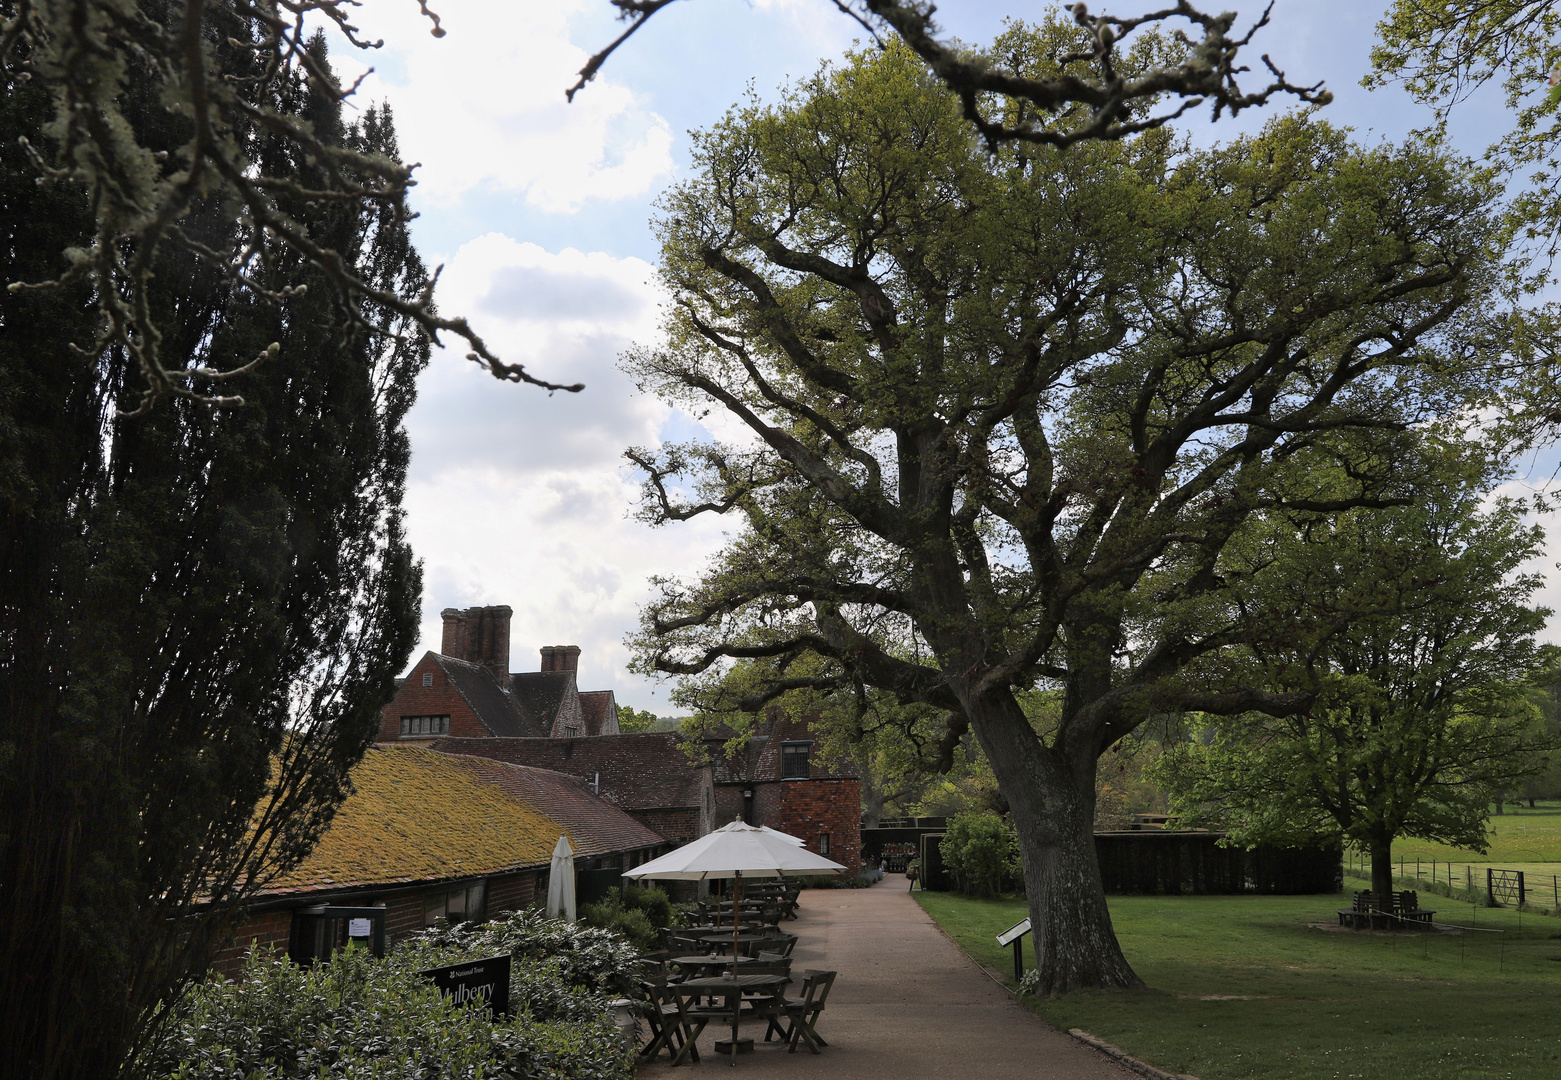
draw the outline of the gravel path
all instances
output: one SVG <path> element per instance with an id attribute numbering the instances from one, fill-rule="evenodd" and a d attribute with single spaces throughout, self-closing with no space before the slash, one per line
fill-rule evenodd
<path id="1" fill-rule="evenodd" d="M 839 973 L 817 1029 L 830 1044 L 816 1057 L 801 1044 L 793 1055 L 781 1043 L 762 1043 L 763 1023 L 745 1023 L 744 1034 L 759 1040 L 755 1052 L 739 1055 L 734 1067 L 710 1047 L 730 1029 L 711 1024 L 698 1042 L 702 1060 L 695 1070 L 729 1070 L 757 1080 L 780 1077 L 814 1080 L 1015 1080 L 1143 1080 L 1129 1070 L 1055 1029 L 1017 1003 L 941 933 L 909 895 L 903 877 L 889 877 L 870 889 L 803 891 L 798 919 L 785 927 L 801 935 L 793 959 L 793 992 L 804 968 L 834 969 Z M 640 1075 L 660 1077 L 674 1075 L 663 1053 L 654 1064 L 642 1064 Z"/>

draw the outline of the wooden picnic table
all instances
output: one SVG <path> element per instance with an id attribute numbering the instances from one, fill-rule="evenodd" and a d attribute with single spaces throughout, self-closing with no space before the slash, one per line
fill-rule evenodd
<path id="1" fill-rule="evenodd" d="M 693 1042 L 706 1024 L 717 1016 L 729 1017 L 731 1028 L 730 1050 L 734 1058 L 745 1041 L 751 1048 L 752 1039 L 743 1040 L 739 1038 L 739 1026 L 741 1011 L 741 998 L 744 993 L 759 993 L 771 998 L 779 997 L 789 978 L 781 974 L 753 975 L 738 975 L 734 977 L 704 977 L 667 985 L 669 989 L 687 998 L 722 997 L 726 1006 L 717 1013 L 705 1012 L 697 1016 L 699 1027 L 690 1033 L 689 1043 Z"/>
<path id="2" fill-rule="evenodd" d="M 670 965 L 675 965 L 683 968 L 730 969 L 732 965 L 732 958 L 728 956 L 722 956 L 707 954 L 695 954 L 668 958 L 665 962 Z M 754 958 L 738 957 L 738 965 L 757 963 Z"/>

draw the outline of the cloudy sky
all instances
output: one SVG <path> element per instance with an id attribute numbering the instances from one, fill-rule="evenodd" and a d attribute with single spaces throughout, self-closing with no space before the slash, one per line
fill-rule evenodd
<path id="1" fill-rule="evenodd" d="M 861 32 L 826 0 L 684 0 L 659 13 L 570 105 L 563 95 L 587 57 L 619 31 L 608 0 L 432 0 L 448 34 L 435 40 L 412 0 L 383 0 L 359 10 L 364 37 L 385 39 L 359 97 L 391 102 L 405 160 L 419 162 L 417 240 L 428 264 L 445 264 L 438 299 L 443 312 L 465 314 L 498 355 L 553 381 L 586 383 L 584 393 L 553 395 L 495 381 L 452 350 L 433 359 L 409 422 L 415 452 L 407 503 L 410 537 L 426 568 L 422 648 L 438 648 L 441 608 L 500 603 L 513 606 L 512 669 L 536 670 L 541 644 L 580 644 L 582 688 L 614 688 L 620 702 L 666 713 L 666 690 L 627 673 L 623 637 L 634 627 L 651 575 L 695 571 L 721 541 L 721 521 L 702 521 L 654 530 L 632 518 L 638 482 L 622 465 L 623 448 L 688 437 L 693 421 L 639 395 L 614 365 L 622 349 L 656 334 L 655 246 L 647 224 L 655 197 L 687 167 L 688 131 L 709 125 L 752 84 L 761 95 L 848 49 Z M 1380 7 L 1374 0 L 1277 0 L 1271 26 L 1259 32 L 1251 62 L 1266 50 L 1295 83 L 1325 80 L 1337 97 L 1328 115 L 1368 138 L 1399 137 L 1426 118 L 1400 91 L 1360 89 Z M 991 39 L 1006 17 L 1033 18 L 1047 6 L 1012 0 L 944 0 L 938 11 L 946 31 L 972 43 Z M 1457 125 L 1470 152 L 1503 117 L 1497 101 L 1475 100 Z M 1262 123 L 1261 115 L 1210 125 L 1205 114 L 1186 126 L 1194 138 L 1207 142 Z M 360 58 L 337 51 L 338 67 L 355 75 Z M 1144 5 L 1120 0 L 1107 9 L 1128 14 Z M 1205 7 L 1223 11 L 1231 0 L 1211 0 Z M 1239 4 L 1250 18 L 1262 5 Z"/>

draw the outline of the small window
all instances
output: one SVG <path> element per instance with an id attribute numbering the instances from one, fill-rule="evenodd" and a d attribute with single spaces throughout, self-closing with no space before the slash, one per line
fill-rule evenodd
<path id="1" fill-rule="evenodd" d="M 812 743 L 808 742 L 782 743 L 782 779 L 798 778 L 805 779 L 810 777 L 810 763 L 809 758 Z"/>
<path id="2" fill-rule="evenodd" d="M 484 920 L 485 882 L 478 882 L 468 887 L 431 894 L 425 898 L 425 925 L 431 925 L 442 916 L 453 924 L 463 922 L 479 922 Z"/>
<path id="3" fill-rule="evenodd" d="M 439 716 L 402 716 L 401 721 L 401 736 L 406 737 L 422 737 L 449 734 L 449 715 Z"/>
<path id="4" fill-rule="evenodd" d="M 433 674 L 430 672 L 425 672 L 422 676 L 422 686 L 426 688 L 432 687 L 433 683 Z"/>
<path id="5" fill-rule="evenodd" d="M 819 853 L 827 857 L 830 853 L 830 833 L 820 834 L 819 841 Z"/>

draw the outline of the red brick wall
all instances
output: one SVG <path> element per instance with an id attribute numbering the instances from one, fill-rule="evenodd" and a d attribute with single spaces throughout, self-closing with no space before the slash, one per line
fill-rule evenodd
<path id="1" fill-rule="evenodd" d="M 488 879 L 487 913 L 490 918 L 497 917 L 508 912 L 520 910 L 530 906 L 537 894 L 537 884 L 540 874 L 534 870 L 518 874 Z"/>
<path id="2" fill-rule="evenodd" d="M 214 974 L 222 978 L 236 978 L 241 970 L 244 959 L 252 945 L 258 950 L 271 949 L 286 953 L 290 943 L 292 911 L 271 911 L 252 915 L 234 934 L 229 945 L 218 953 L 212 967 Z"/>
<path id="3" fill-rule="evenodd" d="M 827 857 L 848 867 L 853 875 L 861 868 L 860 837 L 861 807 L 860 779 L 814 779 L 810 780 L 790 780 L 760 785 L 756 795 L 770 796 L 768 800 L 756 798 L 756 802 L 773 800 L 779 804 L 774 820 L 759 819 L 761 823 L 804 839 L 809 850 L 819 852 L 821 834 L 830 835 L 830 850 Z"/>
<path id="4" fill-rule="evenodd" d="M 713 828 L 718 828 L 731 823 L 734 819 L 741 818 L 743 810 L 742 785 L 722 785 L 715 788 L 716 809 Z"/>
<path id="5" fill-rule="evenodd" d="M 483 726 L 435 661 L 434 654 L 428 653 L 412 670 L 392 701 L 383 711 L 379 741 L 396 741 L 400 739 L 400 720 L 401 716 L 450 715 L 450 735 L 457 737 L 488 737 L 492 734 Z M 433 685 L 426 688 L 422 685 L 425 672 L 433 676 Z"/>
<path id="6" fill-rule="evenodd" d="M 685 843 L 701 836 L 701 812 L 695 807 L 677 809 L 627 810 L 629 814 L 667 840 L 676 843 Z"/>

